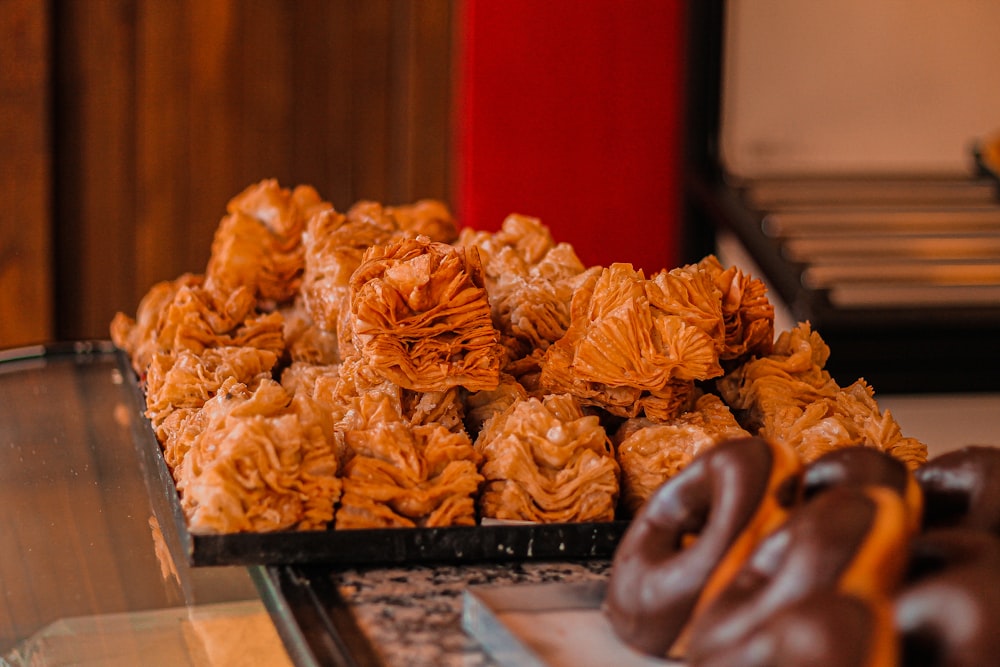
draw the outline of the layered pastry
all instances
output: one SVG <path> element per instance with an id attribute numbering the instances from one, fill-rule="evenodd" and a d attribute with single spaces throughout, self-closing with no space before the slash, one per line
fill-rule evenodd
<path id="1" fill-rule="evenodd" d="M 549 395 L 543 399 L 529 398 L 516 401 L 486 422 L 475 443 L 476 450 L 482 457 L 484 484 L 479 501 L 481 516 L 496 519 L 555 523 L 609 521 L 615 517 L 619 492 L 619 468 L 606 433 L 596 416 L 584 414 L 579 402 L 571 395 Z"/>
<path id="2" fill-rule="evenodd" d="M 153 285 L 132 316 L 119 312 L 111 324 L 112 341 L 127 354 L 145 396 L 147 413 L 193 529 L 217 532 L 470 524 L 487 519 L 541 522 L 599 522 L 635 517 L 661 487 L 727 438 L 757 436 L 791 449 L 802 464 L 843 448 L 862 445 L 916 467 L 927 455 L 922 443 L 904 437 L 891 414 L 879 411 L 872 388 L 862 381 L 840 389 L 823 369 L 829 350 L 807 323 L 774 338 L 774 311 L 761 281 L 712 257 L 647 276 L 626 263 L 588 267 L 537 218 L 512 213 L 495 232 L 459 226 L 444 203 L 432 200 L 389 206 L 366 199 L 341 212 L 310 186 L 283 187 L 272 179 L 248 186 L 229 201 L 214 235 L 206 269 Z M 250 439 L 242 447 L 225 429 Z"/>

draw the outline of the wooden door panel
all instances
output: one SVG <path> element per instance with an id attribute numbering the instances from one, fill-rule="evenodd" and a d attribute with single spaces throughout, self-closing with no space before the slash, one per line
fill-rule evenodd
<path id="1" fill-rule="evenodd" d="M 157 281 L 204 270 L 213 234 L 229 198 L 257 180 L 274 177 L 284 185 L 309 183 L 341 210 L 363 197 L 397 204 L 425 196 L 449 200 L 451 2 L 443 1 L 376 0 L 363 2 L 194 0 L 92 0 L 86 3 L 56 3 L 54 23 L 59 45 L 55 61 L 56 107 L 56 250 L 60 266 L 56 279 L 57 331 L 60 338 L 106 337 L 108 324 L 116 311 L 134 312 L 141 296 Z"/>

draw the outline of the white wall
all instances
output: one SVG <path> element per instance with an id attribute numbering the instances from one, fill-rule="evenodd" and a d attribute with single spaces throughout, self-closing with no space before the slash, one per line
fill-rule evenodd
<path id="1" fill-rule="evenodd" d="M 971 142 L 1000 130 L 1000 2 L 991 0 L 729 0 L 721 141 L 725 164 L 737 175 L 756 176 L 787 172 L 890 171 L 931 172 L 968 170 Z"/>

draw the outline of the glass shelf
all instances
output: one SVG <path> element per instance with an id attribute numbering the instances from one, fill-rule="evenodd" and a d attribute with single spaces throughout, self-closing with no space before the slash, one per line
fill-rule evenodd
<path id="1" fill-rule="evenodd" d="M 114 348 L 106 341 L 38 346 L 0 351 L 0 650 L 0 664 L 139 664 L 149 664 L 196 665 L 231 664 L 245 650 L 267 657 L 266 664 L 291 664 L 248 570 L 238 567 L 193 569 L 172 559 L 153 511 L 140 462 L 133 445 L 130 402 Z"/>

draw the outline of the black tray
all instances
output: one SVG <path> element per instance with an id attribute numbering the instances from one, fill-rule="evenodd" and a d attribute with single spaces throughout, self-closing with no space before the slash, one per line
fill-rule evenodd
<path id="1" fill-rule="evenodd" d="M 404 528 L 213 534 L 192 533 L 188 529 L 175 484 L 149 420 L 145 416 L 145 398 L 126 354 L 119 352 L 120 367 L 132 390 L 132 412 L 138 417 L 131 420 L 135 445 L 142 463 L 154 510 L 161 525 L 174 525 L 179 543 L 170 545 L 174 557 L 195 566 L 287 564 L 321 563 L 343 565 L 438 563 L 463 563 L 512 560 L 552 560 L 610 558 L 629 522 L 542 524 L 498 524 L 437 528 Z"/>

